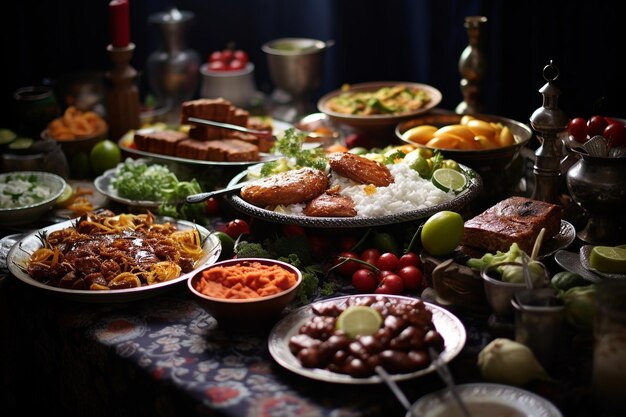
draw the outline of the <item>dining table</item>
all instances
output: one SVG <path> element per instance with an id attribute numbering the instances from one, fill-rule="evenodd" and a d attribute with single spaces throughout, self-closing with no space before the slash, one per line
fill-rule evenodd
<path id="1" fill-rule="evenodd" d="M 31 286 L 13 276 L 7 268 L 7 253 L 28 232 L 58 220 L 52 214 L 27 227 L 4 230 L 0 242 L 0 358 L 2 385 L 0 392 L 0 409 L 5 416 L 43 412 L 47 415 L 80 416 L 300 416 L 304 417 L 399 416 L 407 414 L 405 408 L 385 383 L 339 383 L 317 379 L 285 368 L 273 358 L 268 347 L 268 339 L 275 330 L 271 325 L 241 329 L 221 325 L 197 303 L 184 282 L 169 287 L 167 291 L 135 300 L 114 302 L 86 302 Z M 591 393 L 592 335 L 569 328 L 566 340 L 559 347 L 557 358 L 548 369 L 551 380 L 534 381 L 522 387 L 551 401 L 565 417 L 601 416 L 614 417 L 599 408 Z M 488 309 L 478 310 L 443 304 L 447 311 L 459 318 L 467 335 L 459 354 L 447 363 L 457 383 L 485 382 L 477 365 L 477 355 L 490 342 L 499 336 L 514 339 L 514 328 L 510 318 L 494 325 L 494 316 Z M 397 382 L 410 402 L 447 386 L 434 371 Z M 356 292 L 348 281 L 331 275 L 327 279 L 334 280 L 336 292 L 331 295 L 314 294 L 311 302 Z M 94 196 L 105 207 L 121 212 L 128 208 L 102 197 L 96 190 Z M 295 300 L 281 315 L 286 316 L 304 305 Z M 211 219 L 217 226 L 230 219 L 220 216 Z M 555 273 L 559 266 L 548 259 L 546 265 Z M 576 240 L 571 247 L 582 244 Z"/>

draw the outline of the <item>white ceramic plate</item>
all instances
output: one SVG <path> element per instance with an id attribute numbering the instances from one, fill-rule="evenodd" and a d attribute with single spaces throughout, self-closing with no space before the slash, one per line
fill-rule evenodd
<path id="1" fill-rule="evenodd" d="M 198 270 L 216 262 L 221 252 L 221 245 L 218 237 L 202 226 L 186 221 L 181 220 L 167 219 L 175 224 L 179 230 L 197 228 L 203 240 L 203 246 L 204 254 L 196 264 L 196 269 L 169 281 L 136 288 L 102 291 L 78 290 L 56 287 L 44 284 L 32 278 L 25 271 L 26 265 L 32 253 L 41 247 L 39 235 L 74 226 L 76 220 L 71 220 L 56 224 L 33 232 L 25 236 L 10 249 L 7 258 L 7 265 L 11 273 L 26 284 L 75 301 L 99 303 L 116 302 L 125 302 L 149 297 L 160 293 L 168 289 L 173 285 L 186 280 Z M 158 216 L 156 222 L 163 223 L 166 219 Z"/>
<path id="2" fill-rule="evenodd" d="M 289 339 L 298 333 L 300 327 L 314 316 L 310 306 L 304 306 L 294 311 L 284 318 L 273 327 L 268 340 L 269 351 L 275 361 L 285 368 L 293 372 L 312 379 L 328 382 L 347 384 L 377 384 L 385 382 L 378 376 L 374 376 L 363 378 L 356 378 L 346 374 L 332 372 L 324 369 L 303 367 L 298 359 L 291 352 L 288 345 Z M 461 321 L 451 313 L 441 307 L 425 302 L 426 306 L 433 313 L 432 322 L 445 341 L 445 348 L 439 356 L 447 363 L 459 354 L 464 346 L 466 339 L 466 331 Z M 392 380 L 397 381 L 415 378 L 436 371 L 432 364 L 428 367 L 414 372 L 390 375 Z M 343 296 L 319 301 L 324 302 L 333 302 L 339 305 L 345 303 L 349 298 L 359 296 Z M 412 299 L 412 297 L 385 295 L 385 297 L 392 299 Z"/>
<path id="3" fill-rule="evenodd" d="M 562 417 L 562 413 L 548 400 L 529 391 L 512 386 L 488 383 L 476 383 L 474 384 L 462 384 L 457 386 L 457 391 L 461 397 L 468 405 L 473 416 L 487 415 L 549 417 Z M 449 417 L 462 414 L 454 414 L 455 402 L 447 388 L 424 396 L 414 403 L 411 408 L 412 413 L 408 412 L 406 416 L 443 417 Z M 489 404 L 499 405 L 506 408 L 506 413 L 501 410 L 499 414 L 495 412 L 489 412 Z"/>

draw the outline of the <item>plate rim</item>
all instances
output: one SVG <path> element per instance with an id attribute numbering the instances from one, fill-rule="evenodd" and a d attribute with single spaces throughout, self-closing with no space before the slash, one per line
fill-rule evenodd
<path id="1" fill-rule="evenodd" d="M 132 200 L 119 196 L 110 183 L 115 176 L 117 169 L 118 168 L 112 168 L 107 170 L 101 175 L 94 179 L 94 186 L 96 190 L 110 199 L 119 203 L 125 204 L 132 207 L 136 207 L 157 208 L 161 205 L 161 201 L 143 200 Z"/>
<path id="2" fill-rule="evenodd" d="M 304 368 L 286 346 L 291 335 L 296 333 L 300 323 L 304 323 L 313 316 L 311 309 L 312 305 L 319 302 L 340 302 L 352 297 L 382 296 L 394 299 L 412 300 L 421 299 L 427 307 L 433 314 L 433 323 L 437 329 L 437 322 L 441 323 L 444 319 L 454 324 L 454 329 L 459 337 L 449 351 L 446 343 L 445 349 L 441 352 L 440 357 L 447 363 L 456 357 L 464 348 L 467 338 L 467 332 L 461 320 L 451 312 L 442 307 L 417 297 L 413 297 L 401 295 L 373 294 L 352 294 L 317 300 L 308 305 L 300 307 L 284 317 L 273 326 L 268 337 L 268 345 L 269 353 L 276 362 L 284 368 L 299 375 L 320 381 L 344 384 L 368 385 L 385 383 L 383 379 L 376 375 L 365 378 L 355 378 L 346 374 L 342 374 L 316 368 Z M 394 381 L 400 381 L 407 380 L 435 372 L 435 366 L 431 363 L 429 367 L 413 372 L 401 374 L 393 374 L 389 377 Z M 297 319 L 298 326 L 291 326 L 288 330 L 289 323 Z"/>
<path id="3" fill-rule="evenodd" d="M 283 224 L 294 224 L 294 225 L 332 228 L 337 227 L 343 228 L 354 227 L 367 227 L 387 225 L 422 219 L 432 214 L 432 211 L 459 209 L 460 201 L 472 202 L 482 191 L 483 180 L 480 175 L 473 169 L 464 165 L 458 164 L 469 175 L 469 186 L 452 199 L 430 207 L 400 213 L 374 217 L 318 217 L 277 213 L 248 203 L 237 193 L 226 196 L 227 200 L 238 210 L 255 217 Z M 235 185 L 247 175 L 246 169 L 232 178 L 228 184 L 228 187 Z"/>
<path id="4" fill-rule="evenodd" d="M 537 414 L 537 417 L 563 417 L 561 411 L 549 400 L 535 393 L 522 388 L 503 384 L 484 382 L 476 382 L 456 385 L 461 395 L 464 391 L 475 391 L 480 390 L 479 395 L 485 396 L 489 393 L 502 393 L 511 395 L 512 396 L 523 397 L 528 401 L 522 401 L 521 404 L 525 405 L 524 410 L 529 411 L 541 411 L 541 414 Z M 444 401 L 443 397 L 449 391 L 446 389 L 428 393 L 411 404 L 410 410 L 418 411 L 422 410 L 429 409 L 435 405 L 440 404 Z M 536 410 L 537 404 L 541 404 L 542 410 Z M 519 410 L 521 407 L 514 407 Z"/>
<path id="5" fill-rule="evenodd" d="M 142 287 L 102 291 L 68 289 L 47 285 L 34 279 L 22 270 L 20 264 L 26 261 L 32 252 L 28 252 L 22 247 L 34 240 L 39 240 L 37 235 L 43 232 L 49 232 L 69 227 L 75 223 L 76 219 L 71 219 L 35 230 L 24 235 L 8 252 L 6 262 L 9 270 L 13 276 L 29 286 L 48 291 L 53 294 L 78 301 L 97 303 L 108 302 L 123 302 L 146 298 L 157 294 L 176 284 L 184 281 L 194 274 L 197 270 L 215 263 L 221 254 L 221 244 L 218 237 L 212 232 L 200 225 L 189 221 L 160 216 L 155 216 L 158 222 L 170 221 L 175 223 L 177 228 L 185 227 L 185 230 L 191 228 L 197 228 L 202 237 L 206 236 L 207 241 L 205 245 L 211 244 L 211 248 L 207 247 L 208 252 L 205 260 L 191 271 L 171 280 Z M 18 253 L 24 254 L 21 258 Z"/>
<path id="6" fill-rule="evenodd" d="M 360 122 L 366 123 L 368 122 L 380 122 L 408 118 L 420 115 L 428 112 L 440 104 L 443 97 L 442 92 L 434 86 L 427 84 L 408 81 L 381 81 L 374 81 L 349 84 L 349 91 L 353 90 L 366 91 L 378 89 L 386 86 L 399 85 L 406 85 L 427 91 L 432 100 L 421 108 L 411 112 L 399 114 L 383 115 L 373 115 L 367 116 L 353 115 L 335 112 L 327 108 L 326 104 L 328 100 L 345 92 L 340 88 L 324 94 L 317 102 L 317 109 L 321 112 L 331 117 L 347 121 Z"/>

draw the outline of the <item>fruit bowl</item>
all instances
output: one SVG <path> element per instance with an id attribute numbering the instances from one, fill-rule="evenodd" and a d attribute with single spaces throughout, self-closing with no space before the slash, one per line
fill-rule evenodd
<path id="1" fill-rule="evenodd" d="M 217 320 L 219 324 L 231 329 L 252 328 L 273 322 L 297 295 L 299 287 L 302 281 L 302 273 L 295 267 L 287 263 L 272 259 L 258 258 L 241 258 L 221 261 L 197 272 L 188 281 L 188 287 L 201 307 Z M 279 292 L 268 295 L 252 298 L 228 298 L 230 293 L 218 294 L 218 290 L 204 290 L 210 286 L 206 284 L 205 273 L 220 273 L 225 284 L 230 280 L 234 280 L 245 274 L 243 268 L 255 269 L 254 274 L 259 275 L 261 269 L 291 275 L 295 280 L 291 286 Z M 250 288 L 256 284 L 249 283 L 253 276 L 249 273 L 246 279 L 248 283 L 245 287 Z M 211 293 L 216 295 L 206 295 Z"/>
<path id="2" fill-rule="evenodd" d="M 381 81 L 356 84 L 333 91 L 321 97 L 317 104 L 319 111 L 323 112 L 333 121 L 339 124 L 344 125 L 365 133 L 384 131 L 388 129 L 393 132 L 393 127 L 402 121 L 413 118 L 417 115 L 428 112 L 441 102 L 442 96 L 440 91 L 430 85 L 406 82 Z M 370 93 L 379 93 L 382 88 L 402 86 L 423 92 L 428 97 L 428 101 L 418 108 L 400 112 L 372 114 L 351 114 L 347 112 L 337 110 L 339 107 L 332 105 L 339 99 L 344 99 Z"/>

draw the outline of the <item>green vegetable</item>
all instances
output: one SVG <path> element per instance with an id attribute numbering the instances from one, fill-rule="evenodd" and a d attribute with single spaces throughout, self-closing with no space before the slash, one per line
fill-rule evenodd
<path id="1" fill-rule="evenodd" d="M 501 278 L 503 282 L 522 284 L 525 283 L 525 280 L 522 266 L 512 265 L 503 265 L 503 266 L 496 268 L 501 274 Z M 540 285 L 543 281 L 545 277 L 545 272 L 543 266 L 538 262 L 532 261 L 527 263 L 531 279 L 535 285 Z M 520 260 L 515 262 L 521 262 L 521 258 Z"/>
<path id="2" fill-rule="evenodd" d="M 585 330 L 591 330 L 593 326 L 593 321 L 596 310 L 595 300 L 596 288 L 595 284 L 579 287 L 574 287 L 564 292 L 561 296 L 565 304 L 565 313 L 567 322 L 578 329 Z"/>
<path id="3" fill-rule="evenodd" d="M 286 257 L 290 255 L 295 254 L 304 265 L 308 265 L 312 259 L 312 251 L 310 242 L 305 235 L 296 235 L 292 236 L 279 237 L 272 241 L 267 240 L 266 245 L 277 257 Z"/>
<path id="4" fill-rule="evenodd" d="M 221 245 L 221 253 L 220 257 L 227 259 L 233 256 L 234 250 L 235 241 L 229 235 L 224 232 L 217 231 L 213 233 L 217 236 L 220 241 Z"/>
<path id="5" fill-rule="evenodd" d="M 306 139 L 306 134 L 300 132 L 293 128 L 288 128 L 283 135 L 277 138 L 273 148 L 273 151 L 284 156 L 283 158 L 265 163 L 261 169 L 260 176 L 266 176 L 282 172 L 293 169 L 298 169 L 304 167 L 310 167 L 325 171 L 328 171 L 328 162 L 323 148 L 303 149 L 303 144 Z"/>
<path id="6" fill-rule="evenodd" d="M 374 247 L 383 253 L 388 252 L 396 254 L 399 257 L 401 253 L 401 249 L 400 245 L 396 239 L 390 233 L 382 232 L 373 232 L 372 241 Z"/>
<path id="7" fill-rule="evenodd" d="M 590 285 L 592 283 L 584 279 L 581 275 L 567 271 L 562 271 L 555 274 L 551 279 L 550 285 L 557 290 L 566 291 L 574 287 Z"/>
<path id="8" fill-rule="evenodd" d="M 156 164 L 149 165 L 140 160 L 135 160 L 128 158 L 116 168 L 115 175 L 111 181 L 112 186 L 120 197 L 126 198 L 131 200 L 152 201 L 162 201 L 164 196 L 163 190 L 170 189 L 175 186 L 178 182 L 177 176 L 165 166 Z"/>
<path id="9" fill-rule="evenodd" d="M 466 263 L 471 269 L 481 270 L 491 265 L 500 263 L 509 262 L 516 262 L 519 257 L 520 261 L 522 252 L 517 243 L 512 243 L 509 249 L 509 251 L 505 252 L 497 251 L 495 254 L 487 253 L 480 258 L 470 258 Z"/>
<path id="10" fill-rule="evenodd" d="M 268 250 L 264 248 L 262 244 L 253 242 L 243 241 L 239 241 L 236 245 L 234 251 L 238 259 L 239 258 L 267 258 L 274 259 L 274 256 Z"/>

